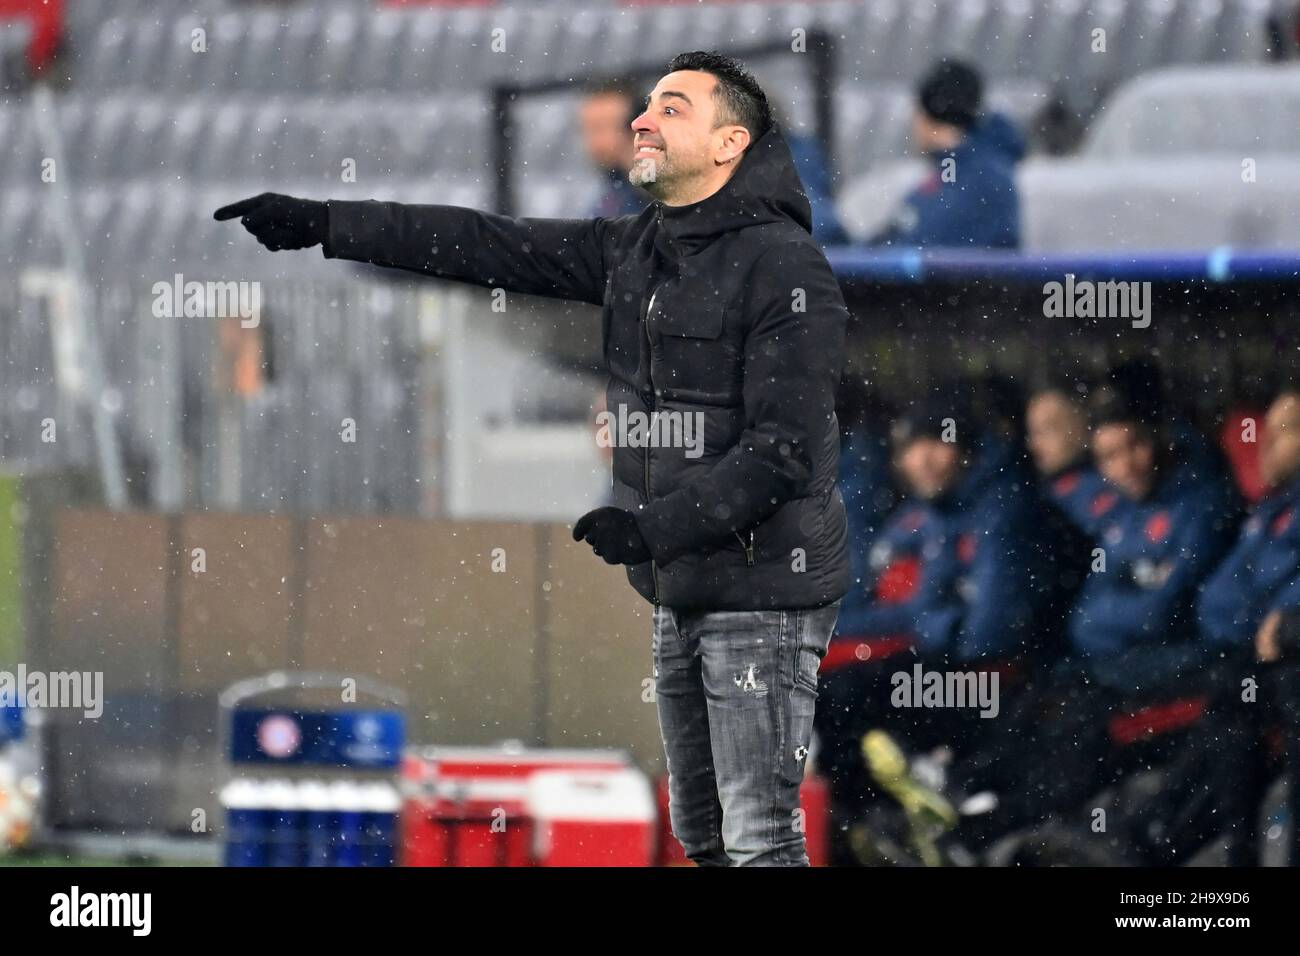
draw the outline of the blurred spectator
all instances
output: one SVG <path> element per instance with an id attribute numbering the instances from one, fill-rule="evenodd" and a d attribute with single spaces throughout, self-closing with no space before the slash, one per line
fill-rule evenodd
<path id="1" fill-rule="evenodd" d="M 1123 500 L 1116 490 L 1107 486 L 1093 465 L 1089 445 L 1088 414 L 1081 395 L 1070 383 L 1054 382 L 1040 387 L 1032 394 L 1026 409 L 1026 443 L 1047 495 L 1080 531 L 1093 537 L 1101 524 Z"/>
<path id="2" fill-rule="evenodd" d="M 1230 553 L 1206 582 L 1197 604 L 1197 638 L 1207 663 L 1202 688 L 1207 694 L 1206 715 L 1195 725 L 1166 770 L 1166 842 L 1174 845 L 1163 856 L 1174 859 L 1178 850 L 1190 852 L 1218 832 L 1228 839 L 1230 865 L 1252 865 L 1258 862 L 1256 816 L 1265 791 L 1264 756 L 1260 746 L 1269 727 L 1277 722 L 1288 725 L 1289 708 L 1275 706 L 1290 695 L 1285 681 L 1280 695 L 1272 672 L 1264 674 L 1260 703 L 1242 693 L 1242 679 L 1253 672 L 1252 660 L 1277 633 L 1273 625 L 1300 607 L 1300 420 L 1300 392 L 1289 391 L 1279 395 L 1269 408 L 1259 458 L 1261 476 L 1268 491 L 1244 525 Z M 1134 832 L 1129 841 L 1140 846 L 1145 835 Z M 1199 816 L 1184 808 L 1203 807 Z"/>
<path id="3" fill-rule="evenodd" d="M 634 148 L 634 135 L 631 124 L 641 112 L 642 106 L 635 81 L 625 78 L 598 82 L 588 87 L 579 109 L 579 121 L 586 154 L 605 179 L 602 196 L 591 211 L 591 216 L 608 218 L 641 213 L 650 202 L 650 197 L 627 179 L 632 164 Z"/>
<path id="4" fill-rule="evenodd" d="M 1176 679 L 1200 652 L 1187 642 L 1196 590 L 1226 549 L 1240 504 L 1226 478 L 1204 476 L 1194 460 L 1176 458 L 1163 423 L 1152 418 L 1156 405 L 1134 405 L 1131 397 L 1106 388 L 1094 395 L 1092 422 L 1094 454 L 1101 476 L 1127 499 L 1128 506 L 1113 513 L 1100 530 L 1105 568 L 1093 567 L 1070 622 L 1070 640 L 1085 669 L 1104 685 L 1125 692 L 1157 687 Z"/>
<path id="5" fill-rule="evenodd" d="M 1138 357 L 1121 363 L 1107 372 L 1106 383 L 1111 391 L 1136 414 L 1148 420 L 1162 420 L 1164 424 L 1160 432 L 1166 447 L 1163 453 L 1169 458 L 1181 462 L 1188 470 L 1189 476 L 1195 480 L 1207 479 L 1219 483 L 1231 481 L 1232 470 L 1222 447 L 1213 441 L 1192 421 L 1191 417 L 1169 403 L 1163 373 L 1153 360 Z"/>
<path id="6" fill-rule="evenodd" d="M 1265 706 L 1263 715 L 1257 718 L 1252 740 L 1258 743 L 1274 725 L 1280 727 L 1279 739 L 1286 770 L 1291 782 L 1287 792 L 1292 823 L 1288 865 L 1300 866 L 1300 827 L 1294 823 L 1300 816 L 1300 721 L 1300 573 L 1296 573 L 1273 604 L 1253 640 L 1255 654 L 1263 669 L 1260 678 L 1260 700 Z M 1281 489 L 1260 504 L 1261 521 L 1252 521 L 1256 535 L 1268 535 L 1263 541 L 1278 559 L 1282 557 L 1282 539 L 1288 539 L 1293 555 L 1300 549 L 1296 542 L 1300 502 L 1300 390 L 1291 389 L 1278 398 L 1270 410 L 1264 433 L 1269 436 L 1261 449 L 1261 465 L 1268 481 Z M 1265 561 L 1266 573 L 1276 577 L 1278 567 Z M 1229 793 L 1236 781 L 1226 778 L 1220 784 Z M 1259 764 L 1250 764 L 1247 769 L 1257 769 Z"/>
<path id="7" fill-rule="evenodd" d="M 1293 520 L 1300 503 L 1300 394 L 1283 394 L 1272 405 L 1267 421 L 1275 438 L 1260 451 L 1271 493 L 1247 521 L 1228 555 L 1205 581 L 1195 605 L 1195 621 L 1179 615 L 1167 587 L 1191 591 L 1205 554 L 1217 553 L 1213 509 L 1225 506 L 1207 501 L 1205 484 L 1183 484 L 1180 495 L 1207 508 L 1200 529 L 1195 528 L 1196 507 L 1143 513 L 1161 492 L 1141 490 L 1158 479 L 1152 469 L 1112 464 L 1138 518 L 1120 525 L 1145 529 L 1142 553 L 1188 528 L 1173 558 L 1167 550 L 1143 571 L 1137 558 L 1093 576 L 1092 581 L 1112 580 L 1115 622 L 1128 615 L 1142 632 L 1128 632 L 1125 646 L 1107 652 L 1109 666 L 1094 668 L 1103 679 L 1094 683 L 1072 662 L 1063 662 L 1053 674 L 1047 691 L 1012 716 L 996 741 L 957 775 L 961 792 L 970 793 L 992 786 L 998 789 L 1000 827 L 1022 825 L 1114 783 L 1115 762 L 1108 757 L 1118 727 L 1137 718 L 1147 739 L 1142 763 L 1160 769 L 1159 787 L 1145 784 L 1141 800 L 1118 820 L 1119 845 L 1133 862 L 1169 864 L 1183 861 L 1218 834 L 1227 838 L 1229 864 L 1246 865 L 1258 861 L 1254 820 L 1264 791 L 1259 741 L 1268 720 L 1286 717 L 1242 694 L 1242 677 L 1251 673 L 1250 659 L 1257 643 L 1267 643 L 1270 625 L 1285 617 L 1277 608 L 1300 605 L 1300 522 Z M 1097 411 L 1099 454 L 1106 457 L 1121 438 L 1113 429 L 1150 426 L 1109 395 Z M 967 841 L 981 827 L 990 832 L 988 819 L 965 825 Z M 1148 452 L 1130 450 L 1126 457 L 1154 454 L 1159 442 L 1147 440 Z M 1148 614 L 1163 603 L 1163 617 L 1153 623 Z M 1126 538 L 1117 543 L 1121 557 L 1131 548 Z M 1048 774 L 1033 770 L 1050 759 Z M 1179 739 L 1170 735 L 1183 727 L 1188 732 Z M 1138 474 L 1153 475 L 1145 485 Z"/>
<path id="8" fill-rule="evenodd" d="M 1202 633 L 1213 644 L 1232 654 L 1251 649 L 1267 614 L 1281 603 L 1291 606 L 1300 605 L 1300 471 L 1300 392 L 1285 392 L 1268 409 L 1260 452 L 1260 473 L 1269 491 L 1245 524 L 1232 551 L 1206 583 L 1198 603 L 1198 622 Z"/>
<path id="9" fill-rule="evenodd" d="M 1025 151 L 1024 137 L 1006 117 L 996 113 L 981 113 L 983 83 L 979 74 L 967 64 L 948 60 L 940 61 L 920 82 L 912 135 L 917 147 L 935 167 L 923 182 L 908 196 L 889 226 L 870 240 L 868 244 L 900 246 L 1019 247 L 1020 241 L 1019 202 L 1014 172 Z"/>
<path id="10" fill-rule="evenodd" d="M 972 708 L 898 709 L 892 705 L 890 672 L 910 668 L 919 660 L 928 670 L 987 668 L 1013 673 L 1014 663 L 1030 645 L 1048 593 L 1033 583 L 1035 563 L 1046 549 L 1040 503 L 1028 478 L 980 449 L 980 429 L 948 400 L 925 403 L 896 421 L 892 435 L 896 462 L 912 502 L 900 509 L 902 523 L 888 523 L 884 535 L 909 541 L 918 561 L 915 585 L 904 599 L 890 603 L 877 597 L 841 614 L 837 644 L 854 649 L 845 666 L 823 671 L 823 704 L 817 708 L 815 719 L 831 784 L 835 819 L 845 828 L 874 797 L 858 747 L 867 730 L 886 726 L 918 748 L 947 743 L 960 750 L 981 722 Z M 839 860 L 849 861 L 841 845 Z"/>

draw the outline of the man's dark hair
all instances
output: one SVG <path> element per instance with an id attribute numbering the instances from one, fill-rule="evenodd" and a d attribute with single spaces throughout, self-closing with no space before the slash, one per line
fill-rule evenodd
<path id="1" fill-rule="evenodd" d="M 732 124 L 744 126 L 750 133 L 752 141 L 758 141 L 771 127 L 773 122 L 771 108 L 764 92 L 756 80 L 738 60 L 716 51 L 694 51 L 676 55 L 668 65 L 668 72 L 687 70 L 707 72 L 716 77 L 718 84 L 715 93 L 718 126 Z"/>
<path id="2" fill-rule="evenodd" d="M 945 59 L 934 65 L 921 81 L 918 90 L 918 97 L 922 110 L 937 121 L 968 129 L 975 124 L 982 103 L 983 83 L 980 75 L 974 68 L 963 62 Z"/>
<path id="3" fill-rule="evenodd" d="M 1057 372 L 1048 370 L 1040 373 L 1032 379 L 1028 392 L 1028 400 L 1031 401 L 1044 395 L 1055 394 L 1063 396 L 1066 400 L 1082 408 L 1086 408 L 1086 401 L 1094 385 L 1085 376 Z"/>
<path id="4" fill-rule="evenodd" d="M 925 439 L 944 441 L 951 437 L 954 445 L 964 453 L 972 452 L 977 446 L 978 423 L 969 414 L 969 391 L 967 383 L 953 381 L 938 384 L 932 392 L 913 402 L 894 419 L 890 434 L 891 444 L 896 452 L 902 452 L 915 441 Z"/>
<path id="5" fill-rule="evenodd" d="M 1161 420 L 1157 410 L 1147 403 L 1135 400 L 1133 396 L 1111 383 L 1107 383 L 1098 387 L 1088 397 L 1089 427 L 1095 429 L 1107 425 L 1123 425 L 1132 428 L 1141 440 L 1159 445 L 1161 437 Z"/>

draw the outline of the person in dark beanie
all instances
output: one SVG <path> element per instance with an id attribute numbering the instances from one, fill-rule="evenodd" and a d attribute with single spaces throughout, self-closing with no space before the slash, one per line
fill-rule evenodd
<path id="1" fill-rule="evenodd" d="M 1154 361 L 1146 358 L 1132 358 L 1113 367 L 1105 374 L 1106 385 L 1136 414 L 1149 421 L 1162 421 L 1161 438 L 1165 445 L 1163 453 L 1187 466 L 1192 479 L 1222 482 L 1230 480 L 1231 469 L 1223 450 L 1195 425 L 1190 415 L 1169 398 L 1162 370 Z"/>
<path id="2" fill-rule="evenodd" d="M 919 83 L 912 133 L 915 144 L 933 168 L 919 186 L 907 197 L 887 227 L 868 241 L 872 245 L 1018 248 L 1020 241 L 1020 217 L 1014 166 L 1025 156 L 1024 137 L 1003 114 L 983 112 L 983 82 L 977 70 L 956 60 L 940 60 Z"/>
<path id="3" fill-rule="evenodd" d="M 1170 443 L 1166 421 L 1156 417 L 1162 407 L 1145 395 L 1139 396 L 1104 385 L 1090 397 L 1092 448 L 1098 471 L 1127 501 L 1099 530 L 1099 543 L 1105 553 L 1105 566 L 1089 574 L 1068 627 L 1073 648 L 1094 680 L 1128 694 L 1155 688 L 1175 680 L 1193 651 L 1172 639 L 1189 631 L 1196 590 L 1228 548 L 1241 505 L 1227 480 L 1207 481 Z"/>
<path id="4" fill-rule="evenodd" d="M 811 234 L 812 212 L 793 160 L 759 83 L 736 60 L 712 51 L 675 56 L 633 123 L 635 147 L 630 179 L 654 198 L 641 214 L 595 219 L 513 218 L 461 207 L 370 201 L 314 201 L 267 193 L 217 210 L 216 219 L 238 218 L 270 250 L 322 246 L 325 257 L 365 261 L 510 292 L 576 300 L 602 306 L 602 354 L 609 373 L 606 410 L 626 427 L 613 428 L 613 504 L 591 510 L 576 522 L 572 535 L 608 564 L 624 564 L 631 585 L 653 606 L 652 661 L 658 713 L 667 758 L 672 829 L 691 859 L 702 865 L 808 865 L 800 795 L 811 738 L 819 671 L 850 576 L 845 506 L 836 481 L 840 442 L 835 410 L 848 313 L 831 268 Z"/>
<path id="5" fill-rule="evenodd" d="M 850 863 L 848 831 L 880 795 L 867 772 L 861 749 L 866 732 L 885 729 L 912 751 L 946 745 L 959 753 L 971 748 L 994 721 L 981 719 L 977 707 L 925 709 L 898 706 L 897 676 L 918 666 L 932 672 L 997 670 L 1003 679 L 1000 694 L 1013 691 L 1018 664 L 1035 645 L 1053 594 L 1037 584 L 1048 547 L 1041 501 L 1031 477 L 982 441 L 988 426 L 967 416 L 965 406 L 949 397 L 964 393 L 955 382 L 936 390 L 941 397 L 922 401 L 896 419 L 890 432 L 895 462 L 910 498 L 900 511 L 911 516 L 919 564 L 914 589 L 902 600 L 854 604 L 835 639 L 837 665 L 824 674 L 823 703 L 816 716 L 825 769 L 831 783 L 834 848 L 837 862 Z M 853 652 L 838 653 L 846 644 Z"/>

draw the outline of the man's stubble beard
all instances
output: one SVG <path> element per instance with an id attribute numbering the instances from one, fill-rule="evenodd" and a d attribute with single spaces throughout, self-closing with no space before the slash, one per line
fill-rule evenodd
<path id="1" fill-rule="evenodd" d="M 648 158 L 635 160 L 628 174 L 629 182 L 633 185 L 638 186 L 653 197 L 662 200 L 667 196 L 669 183 L 665 181 L 666 163 L 662 162 L 656 164 L 655 160 Z"/>

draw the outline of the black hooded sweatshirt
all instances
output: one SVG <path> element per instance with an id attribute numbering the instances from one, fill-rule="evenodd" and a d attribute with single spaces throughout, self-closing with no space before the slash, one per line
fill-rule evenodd
<path id="1" fill-rule="evenodd" d="M 839 431 L 833 408 L 842 367 L 847 309 L 826 258 L 811 237 L 811 208 L 784 138 L 775 126 L 744 153 L 737 171 L 718 192 L 692 205 L 672 207 L 655 200 L 641 214 L 595 219 L 513 218 L 455 206 L 331 200 L 325 257 L 362 261 L 514 292 L 582 301 L 602 306 L 602 343 L 610 417 L 633 425 L 625 435 L 612 428 L 614 503 L 632 512 L 654 558 L 628 568 L 629 581 L 647 600 L 679 610 L 753 610 L 810 608 L 831 603 L 846 593 L 850 580 L 845 507 L 837 485 Z"/>

